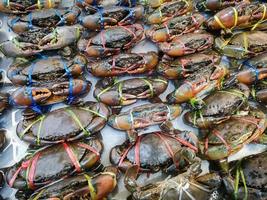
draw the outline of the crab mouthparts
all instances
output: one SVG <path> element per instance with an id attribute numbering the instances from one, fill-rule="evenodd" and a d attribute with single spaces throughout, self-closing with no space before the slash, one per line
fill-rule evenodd
<path id="1" fill-rule="evenodd" d="M 67 83 L 68 84 L 61 83 L 63 84 L 59 84 L 55 85 L 52 87 L 53 91 L 52 91 L 54 95 L 68 95 L 70 91 L 69 84 Z"/>
<path id="2" fill-rule="evenodd" d="M 45 88 L 41 89 L 33 89 L 32 92 L 33 99 L 37 102 L 41 102 L 49 98 L 52 94 L 50 90 Z"/>

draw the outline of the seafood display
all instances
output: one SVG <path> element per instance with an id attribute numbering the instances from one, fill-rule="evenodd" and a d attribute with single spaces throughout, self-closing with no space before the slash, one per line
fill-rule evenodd
<path id="1" fill-rule="evenodd" d="M 219 200 L 232 199 L 236 200 L 267 199 L 266 185 L 267 121 L 267 5 L 264 1 L 234 0 L 75 0 L 68 1 L 54 0 L 0 0 L 0 177 L 0 200 L 59 200 L 84 199 L 96 200 L 113 199 L 124 200 Z"/>

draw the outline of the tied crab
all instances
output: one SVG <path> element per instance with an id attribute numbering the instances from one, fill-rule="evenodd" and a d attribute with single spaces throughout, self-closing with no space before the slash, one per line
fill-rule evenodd
<path id="1" fill-rule="evenodd" d="M 267 197 L 266 189 L 267 183 L 265 174 L 267 173 L 267 169 L 265 165 L 267 161 L 267 154 L 266 150 L 265 152 L 245 158 L 241 160 L 236 163 L 234 163 L 234 167 L 231 169 L 231 173 L 232 177 L 227 177 L 226 185 L 228 186 L 228 193 L 238 200 L 259 199 L 266 199 Z"/>
<path id="2" fill-rule="evenodd" d="M 119 81 L 118 82 L 114 81 L 110 81 L 110 83 L 104 84 L 104 81 L 102 80 L 97 83 L 94 92 L 94 96 L 97 100 L 106 104 L 110 106 L 122 106 L 129 105 L 135 103 L 139 99 L 151 99 L 156 97 L 163 93 L 166 89 L 168 85 L 168 81 L 162 77 L 154 78 L 135 78 Z"/>
<path id="3" fill-rule="evenodd" d="M 100 159 L 100 153 L 102 152 L 103 146 L 99 139 L 94 139 L 84 142 L 62 143 L 42 148 L 27 156 L 19 163 L 12 167 L 7 170 L 6 175 L 7 182 L 10 187 L 25 191 L 26 190 L 34 190 L 50 183 L 68 175 L 71 174 L 82 172 L 86 170 L 91 169 L 96 166 Z"/>
<path id="4" fill-rule="evenodd" d="M 116 174 L 112 172 L 102 172 L 91 176 L 90 174 L 86 173 L 67 178 L 51 184 L 44 187 L 34 192 L 29 199 L 32 200 L 44 200 L 51 199 L 55 200 L 66 199 L 84 199 L 101 200 L 106 198 L 115 188 L 117 184 Z"/>
<path id="5" fill-rule="evenodd" d="M 236 87 L 230 88 L 213 92 L 202 100 L 202 104 L 203 104 L 202 108 L 198 109 L 199 110 L 189 112 L 184 115 L 185 121 L 194 126 L 205 129 L 206 128 L 211 127 L 224 121 L 229 119 L 232 115 L 237 113 L 242 107 L 246 106 L 247 101 L 250 94 L 250 90 L 245 84 L 240 84 Z"/>
<path id="6" fill-rule="evenodd" d="M 256 29 L 259 25 L 260 28 L 262 22 L 264 22 L 267 18 L 267 12 L 266 14 L 267 8 L 267 4 L 265 3 L 261 3 L 255 2 L 251 3 L 243 2 L 234 7 L 228 7 L 220 11 L 212 17 L 206 22 L 209 29 L 214 30 L 230 31 L 234 29 L 238 29 L 251 28 L 251 31 L 252 30 Z"/>
<path id="7" fill-rule="evenodd" d="M 40 86 L 51 81 L 60 83 L 60 82 L 68 80 L 71 77 L 76 78 L 80 76 L 83 72 L 85 67 L 86 67 L 87 61 L 85 57 L 81 55 L 76 55 L 71 59 L 67 59 L 63 57 L 59 56 L 52 56 L 44 58 L 39 58 L 34 60 L 26 59 L 17 59 L 9 68 L 7 72 L 7 76 L 12 83 L 18 85 L 27 85 L 29 84 L 33 86 Z"/>
<path id="8" fill-rule="evenodd" d="M 95 57 L 93 58 L 103 57 L 111 55 L 118 54 L 122 49 L 125 50 L 129 49 L 143 38 L 144 32 L 142 25 L 138 24 L 132 24 L 134 25 L 124 26 L 119 26 L 108 28 L 110 29 L 103 30 L 95 36 L 89 39 L 89 41 L 85 39 L 81 39 L 78 44 L 78 47 L 81 52 L 86 54 L 89 57 Z"/>
<path id="9" fill-rule="evenodd" d="M 255 56 L 264 52 L 267 50 L 267 44 L 265 38 L 267 37 L 267 33 L 266 33 L 262 31 L 251 31 L 249 32 L 243 32 L 235 34 L 231 37 L 227 39 L 225 39 L 221 37 L 216 38 L 215 41 L 215 48 L 224 55 L 229 57 L 238 59 L 249 58 Z"/>
<path id="10" fill-rule="evenodd" d="M 196 7 L 201 11 L 216 11 L 224 9 L 228 7 L 235 6 L 239 5 L 239 4 L 247 2 L 248 3 L 251 1 L 249 0 L 201 0 L 197 2 Z"/>
<path id="11" fill-rule="evenodd" d="M 81 21 L 81 24 L 86 28 L 93 31 L 98 30 L 104 29 L 104 28 L 117 25 L 122 26 L 132 24 L 136 21 L 140 20 L 143 16 L 144 10 L 143 6 L 140 6 L 140 5 L 133 8 L 119 6 L 109 7 L 101 9 L 98 9 L 96 13 L 83 17 Z"/>
<path id="12" fill-rule="evenodd" d="M 61 3 L 61 0 L 22 0 L 24 1 L 18 0 L 1 0 L 0 3 L 0 12 L 10 13 L 17 14 L 22 14 L 30 12 L 34 10 L 40 9 L 44 9 L 55 8 Z"/>
<path id="13" fill-rule="evenodd" d="M 192 75 L 197 71 L 204 68 L 208 67 L 212 65 L 219 64 L 219 63 L 221 59 L 219 55 L 213 52 L 209 52 L 211 53 L 197 53 L 181 57 L 175 58 L 170 57 L 165 55 L 162 59 L 157 66 L 157 72 L 161 75 L 162 75 L 168 79 L 175 79 L 173 80 L 186 78 Z"/>
<path id="14" fill-rule="evenodd" d="M 266 114 L 256 105 L 249 103 L 249 107 L 247 109 L 243 109 L 238 113 L 232 116 L 227 120 L 220 123 L 215 126 L 208 129 L 202 130 L 200 134 L 202 138 L 199 142 L 199 148 L 200 154 L 204 156 L 207 160 L 220 160 L 224 159 L 233 154 L 239 151 L 244 145 L 252 142 L 258 139 L 262 134 L 266 128 L 267 124 Z"/>
<path id="15" fill-rule="evenodd" d="M 236 77 L 237 81 L 244 84 L 249 85 L 256 83 L 259 81 L 264 80 L 266 77 L 267 79 L 267 53 L 264 53 L 247 60 L 244 62 L 242 64 L 243 69 L 239 71 L 236 75 Z"/>
<path id="16" fill-rule="evenodd" d="M 112 115 L 109 117 L 108 124 L 115 129 L 127 131 L 129 138 L 131 142 L 136 141 L 136 138 L 138 134 L 136 130 L 138 129 L 142 129 L 150 126 L 159 124 L 163 125 L 168 122 L 178 117 L 182 112 L 182 108 L 178 105 L 169 105 L 161 103 L 158 103 L 154 104 L 147 104 L 135 107 L 125 112 L 121 112 L 120 114 L 116 115 Z"/>
<path id="17" fill-rule="evenodd" d="M 196 102 L 200 101 L 211 92 L 218 88 L 221 88 L 222 83 L 223 85 L 223 80 L 225 76 L 229 73 L 227 68 L 224 66 L 211 65 L 203 69 L 203 68 L 197 71 L 193 74 L 192 75 L 187 77 L 181 84 L 181 85 L 167 96 L 167 99 L 169 103 L 182 103 L 190 101 L 193 107 L 194 106 Z"/>
<path id="18" fill-rule="evenodd" d="M 199 175 L 201 171 L 199 163 L 193 163 L 186 172 L 182 173 L 173 177 L 167 177 L 165 180 L 151 183 L 143 186 L 139 186 L 135 180 L 138 172 L 138 167 L 134 166 L 127 171 L 125 176 L 124 181 L 126 188 L 132 193 L 129 199 L 134 200 L 168 200 L 187 199 L 191 200 L 200 199 L 212 199 L 213 196 L 216 199 L 218 199 L 217 189 L 221 187 L 221 178 L 218 174 L 214 173 L 210 173 L 203 175 Z"/>
<path id="19" fill-rule="evenodd" d="M 199 52 L 212 47 L 214 40 L 213 35 L 206 33 L 188 33 L 188 34 L 177 36 L 173 38 L 170 42 L 164 42 L 159 44 L 159 47 L 162 52 L 168 55 L 173 57 L 182 56 Z"/>
<path id="20" fill-rule="evenodd" d="M 140 172 L 156 172 L 162 169 L 164 171 L 171 171 L 175 169 L 179 171 L 183 171 L 191 164 L 195 162 L 199 162 L 199 160 L 196 156 L 197 148 L 197 139 L 196 135 L 190 132 L 175 130 L 170 131 L 172 132 L 154 132 L 138 136 L 136 142 L 132 144 L 128 141 L 120 145 L 113 147 L 110 152 L 110 159 L 111 163 L 117 165 L 119 169 L 125 172 L 126 171 L 135 165 L 137 165 Z"/>
<path id="21" fill-rule="evenodd" d="M 18 136 L 23 140 L 28 142 L 32 145 L 42 146 L 45 145 L 57 143 L 64 141 L 71 141 L 91 136 L 93 134 L 95 134 L 101 130 L 105 125 L 107 121 L 109 114 L 109 109 L 105 104 L 101 103 L 89 102 L 85 102 L 78 105 L 61 108 L 52 111 L 46 114 L 41 115 L 33 116 L 33 113 L 24 113 L 24 119 L 18 123 L 16 131 Z M 62 124 L 66 124 L 63 127 Z"/>
<path id="22" fill-rule="evenodd" d="M 170 19 L 176 16 L 179 16 L 185 14 L 190 11 L 192 10 L 192 4 L 191 0 L 187 1 L 188 0 L 179 0 L 175 1 L 167 2 L 161 4 L 158 8 L 153 10 L 152 12 L 148 13 L 147 19 L 147 23 L 150 24 L 159 24 L 165 22 Z"/>
<path id="23" fill-rule="evenodd" d="M 111 57 L 88 64 L 88 69 L 92 75 L 99 77 L 108 77 L 121 75 L 128 74 L 128 75 L 139 74 L 147 72 L 151 72 L 155 68 L 158 63 L 158 57 L 157 53 L 153 52 L 150 52 L 146 53 L 123 53 Z"/>
<path id="24" fill-rule="evenodd" d="M 79 97 L 88 94 L 91 88 L 91 82 L 81 79 L 74 79 L 70 78 L 72 79 L 59 82 L 52 82 L 44 84 L 41 86 L 27 86 L 21 87 L 14 91 L 9 97 L 9 104 L 16 107 L 33 107 L 37 106 L 38 107 L 42 105 L 50 105 L 66 101 L 71 104 Z"/>
<path id="25" fill-rule="evenodd" d="M 71 26 L 66 26 L 58 27 L 53 30 L 49 28 L 33 30 L 30 30 L 21 34 L 10 40 L 5 41 L 0 44 L 0 49 L 2 53 L 6 56 L 11 57 L 27 57 L 31 56 L 36 55 L 44 51 L 61 49 L 73 44 L 73 43 L 77 42 L 81 35 L 82 27 L 79 25 L 75 25 Z"/>
<path id="26" fill-rule="evenodd" d="M 54 9 L 50 9 L 34 11 L 25 16 L 17 17 L 10 19 L 8 22 L 9 27 L 15 32 L 19 34 L 20 33 L 22 33 L 31 29 L 37 29 L 49 27 L 51 28 L 54 27 L 54 28 L 58 26 L 59 25 L 72 25 L 76 23 L 78 18 L 80 14 L 80 9 L 76 8 L 78 7 L 73 7 L 72 9 L 68 10 Z"/>
<path id="27" fill-rule="evenodd" d="M 192 14 L 180 16 L 175 17 L 167 21 L 160 25 L 154 25 L 146 31 L 146 36 L 152 40 L 154 42 L 165 42 L 170 41 L 176 36 L 184 34 L 193 32 L 199 29 L 203 23 L 205 19 L 204 20 L 204 16 L 198 13 L 193 13 L 195 14 Z"/>

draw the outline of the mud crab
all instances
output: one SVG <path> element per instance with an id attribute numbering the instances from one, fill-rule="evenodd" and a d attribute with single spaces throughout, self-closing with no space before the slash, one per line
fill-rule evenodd
<path id="1" fill-rule="evenodd" d="M 179 170 L 184 170 L 188 165 L 193 163 L 199 161 L 195 154 L 197 151 L 197 137 L 193 133 L 184 131 L 182 132 L 178 130 L 172 130 L 172 132 L 154 132 L 138 136 L 136 141 L 133 145 L 128 141 L 120 145 L 113 147 L 110 153 L 110 159 L 111 163 L 117 165 L 120 170 L 125 171 L 134 165 L 138 166 L 141 172 L 156 172 L 160 170 L 168 171 L 172 168 Z"/>
<path id="2" fill-rule="evenodd" d="M 38 200 L 54 199 L 54 200 L 67 199 L 80 199 L 80 198 L 84 199 L 101 200 L 108 196 L 108 194 L 112 192 L 115 188 L 117 184 L 116 178 L 116 174 L 111 172 L 102 172 L 92 176 L 87 173 L 82 174 L 59 181 L 46 186 L 38 190 L 33 194 L 31 195 L 30 200 L 34 200 L 38 197 Z"/>
<path id="3" fill-rule="evenodd" d="M 186 122 L 189 122 L 189 124 L 204 129 L 213 126 L 231 118 L 232 115 L 237 113 L 241 107 L 246 106 L 250 92 L 249 88 L 243 84 L 239 84 L 237 87 L 216 91 L 206 97 L 202 101 L 203 107 L 196 111 L 189 112 L 184 115 Z"/>
<path id="4" fill-rule="evenodd" d="M 105 85 L 103 80 L 99 81 L 96 85 L 94 92 L 94 97 L 107 105 L 112 106 L 122 106 L 129 105 L 135 103 L 139 99 L 150 99 L 158 96 L 165 91 L 168 85 L 168 81 L 162 77 L 157 77 L 153 78 L 133 78 L 116 82 L 114 79 Z"/>
<path id="5" fill-rule="evenodd" d="M 27 57 L 35 55 L 47 50 L 55 50 L 63 48 L 73 44 L 78 41 L 81 35 L 81 31 L 83 30 L 82 26 L 78 25 L 74 25 L 72 26 L 66 26 L 58 27 L 53 30 L 49 28 L 44 29 L 30 30 L 21 34 L 10 40 L 2 42 L 0 45 L 0 49 L 2 53 L 6 56 L 11 57 Z"/>
<path id="6" fill-rule="evenodd" d="M 86 94 L 90 91 L 91 86 L 91 82 L 81 79 L 72 79 L 59 82 L 52 82 L 44 84 L 41 86 L 27 86 L 21 87 L 14 91 L 9 97 L 9 104 L 16 107 L 29 107 L 37 105 L 50 105 L 66 101 L 70 104 L 74 102 L 75 99 Z"/>
<path id="7" fill-rule="evenodd" d="M 146 36 L 152 40 L 154 42 L 166 42 L 172 40 L 175 36 L 184 34 L 192 32 L 199 29 L 203 23 L 205 19 L 204 20 L 204 16 L 198 13 L 193 13 L 195 14 L 184 15 L 175 17 L 169 20 L 161 25 L 155 25 L 150 27 L 146 32 Z"/>
<path id="8" fill-rule="evenodd" d="M 157 53 L 153 52 L 150 52 L 146 53 L 123 53 L 101 60 L 91 63 L 88 64 L 88 68 L 89 72 L 98 77 L 104 77 L 117 76 L 126 74 L 130 75 L 135 74 L 139 74 L 152 71 L 156 66 L 158 62 L 158 57 Z"/>
<path id="9" fill-rule="evenodd" d="M 201 0 L 197 2 L 196 7 L 201 11 L 216 11 L 224 9 L 228 7 L 240 5 L 238 4 L 243 3 L 245 2 L 248 3 L 251 1 L 249 0 Z"/>
<path id="10" fill-rule="evenodd" d="M 178 0 L 176 1 L 166 2 L 161 4 L 158 8 L 154 10 L 150 13 L 148 13 L 147 20 L 148 24 L 159 24 L 164 22 L 176 16 L 182 15 L 192 10 L 192 3 L 191 1 L 183 0 Z"/>
<path id="11" fill-rule="evenodd" d="M 267 33 L 266 33 L 262 31 L 252 31 L 248 32 L 244 32 L 238 33 L 234 35 L 230 38 L 229 39 L 225 39 L 221 37 L 216 38 L 215 41 L 215 45 L 214 45 L 216 49 L 226 56 L 238 59 L 246 58 L 250 57 L 255 56 L 266 51 L 267 49 L 267 44 L 265 38 L 267 37 Z"/>
<path id="12" fill-rule="evenodd" d="M 21 14 L 29 12 L 33 10 L 41 9 L 45 8 L 45 9 L 58 7 L 58 6 L 61 2 L 61 0 L 25 0 L 21 1 L 13 0 L 1 0 L 0 3 L 0 10 L 1 12 L 17 14 Z"/>
<path id="13" fill-rule="evenodd" d="M 227 68 L 225 66 L 221 66 L 211 65 L 212 66 L 207 66 L 207 68 L 197 71 L 192 75 L 190 76 L 184 81 L 182 83 L 177 89 L 170 93 L 167 97 L 168 102 L 171 103 L 182 103 L 190 101 L 190 103 L 194 106 L 195 103 L 202 99 L 211 92 L 215 90 L 217 88 L 221 88 L 222 83 L 223 79 L 227 76 L 229 72 Z"/>
<path id="14" fill-rule="evenodd" d="M 55 9 L 50 9 L 34 11 L 25 16 L 18 17 L 10 19 L 8 22 L 9 27 L 15 32 L 18 33 L 22 33 L 31 29 L 35 29 L 49 27 L 51 28 L 60 25 L 72 25 L 76 23 L 78 18 L 80 14 L 80 9 L 76 8 L 78 7 L 74 7 L 69 10 Z"/>
<path id="15" fill-rule="evenodd" d="M 89 41 L 85 39 L 80 40 L 78 44 L 78 47 L 81 52 L 86 54 L 89 57 L 95 57 L 93 58 L 104 57 L 110 55 L 118 54 L 122 49 L 124 50 L 128 49 L 138 42 L 143 38 L 144 32 L 142 25 L 138 24 L 132 24 L 134 25 L 124 26 L 119 26 L 108 28 L 110 29 L 103 30 L 95 36 L 89 39 Z"/>
<path id="16" fill-rule="evenodd" d="M 144 11 L 144 7 L 140 5 L 133 8 L 118 6 L 111 7 L 107 7 L 102 9 L 98 9 L 96 13 L 89 15 L 86 16 L 82 18 L 81 23 L 85 28 L 95 31 L 96 30 L 100 30 L 105 28 L 106 27 L 118 25 L 121 26 L 132 24 L 136 21 L 140 20 L 143 16 Z"/>
<path id="17" fill-rule="evenodd" d="M 220 11 L 212 17 L 207 21 L 207 27 L 212 30 L 222 30 L 226 31 L 229 30 L 247 28 L 251 27 L 252 30 L 256 29 L 259 25 L 267 19 L 266 11 L 267 7 L 266 9 L 267 4 L 263 3 L 253 2 L 254 3 L 243 2 L 234 7 L 228 7 Z"/>
<path id="18" fill-rule="evenodd" d="M 249 59 L 242 63 L 242 65 L 243 69 L 239 71 L 236 75 L 238 82 L 250 85 L 254 83 L 265 79 L 266 77 L 267 79 L 267 53 L 264 53 Z"/>
<path id="19" fill-rule="evenodd" d="M 89 169 L 95 167 L 100 159 L 100 153 L 102 152 L 103 146 L 99 139 L 92 139 L 85 142 L 62 143 L 43 148 L 27 156 L 19 163 L 15 166 L 8 169 L 6 173 L 7 184 L 8 183 L 10 187 L 16 188 L 20 190 L 28 190 L 26 189 L 34 190 L 41 187 L 70 174 L 77 172 L 82 172 Z"/>
<path id="20" fill-rule="evenodd" d="M 199 52 L 212 47 L 214 40 L 213 35 L 206 33 L 190 33 L 183 35 L 174 37 L 170 42 L 164 42 L 159 44 L 159 48 L 166 54 L 170 56 L 176 57 L 177 56 L 182 56 Z"/>
<path id="21" fill-rule="evenodd" d="M 210 53 L 197 53 L 181 57 L 175 58 L 170 57 L 165 55 L 162 59 L 162 60 L 157 66 L 157 72 L 165 77 L 169 79 L 180 79 L 189 77 L 197 71 L 212 65 L 219 64 L 220 60 L 221 60 L 219 55 L 213 52 L 208 52 Z"/>
<path id="22" fill-rule="evenodd" d="M 109 110 L 107 106 L 102 103 L 90 102 L 84 102 L 74 106 L 57 109 L 50 112 L 46 114 L 34 116 L 30 113 L 24 113 L 24 119 L 18 123 L 16 131 L 18 136 L 23 140 L 28 142 L 32 145 L 45 145 L 57 143 L 64 141 L 71 141 L 79 139 L 90 136 L 100 131 L 105 125 L 107 121 L 109 114 Z M 64 126 L 61 124 L 67 121 Z"/>
<path id="23" fill-rule="evenodd" d="M 178 117 L 182 112 L 182 108 L 178 105 L 169 105 L 161 103 L 157 103 L 155 104 L 147 104 L 135 107 L 125 112 L 123 112 L 117 115 L 112 115 L 109 117 L 108 124 L 112 127 L 119 130 L 124 130 L 128 132 L 128 135 L 131 142 L 136 141 L 136 138 L 138 134 L 135 129 L 140 129 L 145 128 L 149 126 L 159 124 L 163 124 Z"/>
<path id="24" fill-rule="evenodd" d="M 212 197 L 218 198 L 216 194 L 216 190 L 221 186 L 221 177 L 215 173 L 211 173 L 199 176 L 201 170 L 199 168 L 199 163 L 195 163 L 185 172 L 176 176 L 172 177 L 167 177 L 165 180 L 148 184 L 144 186 L 139 186 L 136 181 L 135 178 L 138 171 L 138 167 L 133 167 L 128 170 L 125 176 L 124 182 L 126 187 L 132 194 L 130 199 L 135 200 L 165 200 L 188 199 L 209 199 Z"/>
<path id="25" fill-rule="evenodd" d="M 38 58 L 34 60 L 26 59 L 17 59 L 9 68 L 7 72 L 7 76 L 13 84 L 22 85 L 27 85 L 29 84 L 33 86 L 40 86 L 46 83 L 51 81 L 60 83 L 60 82 L 68 80 L 71 77 L 75 78 L 82 74 L 87 63 L 87 61 L 85 57 L 81 55 L 77 55 L 69 60 L 61 56 L 51 56 L 44 58 Z"/>
<path id="26" fill-rule="evenodd" d="M 209 129 L 202 130 L 201 133 L 202 138 L 199 142 L 199 148 L 200 152 L 206 159 L 211 160 L 220 160 L 226 158 L 232 154 L 238 151 L 246 144 L 250 143 L 254 141 L 261 136 L 265 129 L 266 129 L 267 123 L 266 115 L 264 113 L 257 105 L 250 103 L 248 109 L 231 116 L 228 120 L 224 121 Z"/>
<path id="27" fill-rule="evenodd" d="M 267 173 L 267 170 L 265 165 L 266 161 L 267 152 L 265 152 L 245 158 L 243 160 L 236 162 L 234 168 L 230 171 L 233 177 L 228 177 L 226 183 L 228 186 L 228 193 L 233 197 L 238 200 L 245 199 L 267 199 L 266 187 L 267 183 L 265 174 Z"/>

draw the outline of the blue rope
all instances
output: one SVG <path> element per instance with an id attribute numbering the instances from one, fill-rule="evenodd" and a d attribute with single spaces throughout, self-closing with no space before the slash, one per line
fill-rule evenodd
<path id="1" fill-rule="evenodd" d="M 73 94 L 73 78 L 71 73 L 66 64 L 67 63 L 62 60 L 63 65 L 66 72 L 68 76 L 69 80 L 69 95 L 67 100 L 69 105 L 70 104 L 74 101 L 75 98 Z"/>
<path id="2" fill-rule="evenodd" d="M 102 8 L 98 8 L 97 10 L 98 10 L 100 17 L 100 29 L 103 30 L 104 28 L 104 21 L 103 17 Z"/>
<path id="3" fill-rule="evenodd" d="M 31 29 L 33 28 L 32 19 L 32 13 L 29 13 L 28 17 L 29 19 L 29 23 L 28 28 Z"/>
<path id="4" fill-rule="evenodd" d="M 20 18 L 18 17 L 15 18 L 11 19 L 11 23 L 10 21 L 11 28 L 7 29 L 9 30 L 9 32 L 13 31 L 10 29 L 13 28 L 14 25 L 18 22 Z M 7 17 L 5 15 L 4 20 L 7 20 L 5 18 Z"/>
<path id="5" fill-rule="evenodd" d="M 259 70 L 254 66 L 249 63 L 248 60 L 244 61 L 243 64 L 245 66 L 250 68 L 248 69 L 252 69 L 255 73 L 256 78 L 255 81 L 256 83 L 259 79 Z"/>
<path id="6" fill-rule="evenodd" d="M 58 22 L 60 25 L 64 25 L 65 23 L 65 18 L 61 16 L 61 14 L 57 11 L 59 10 L 55 10 L 55 14 L 60 18 L 60 21 Z"/>

